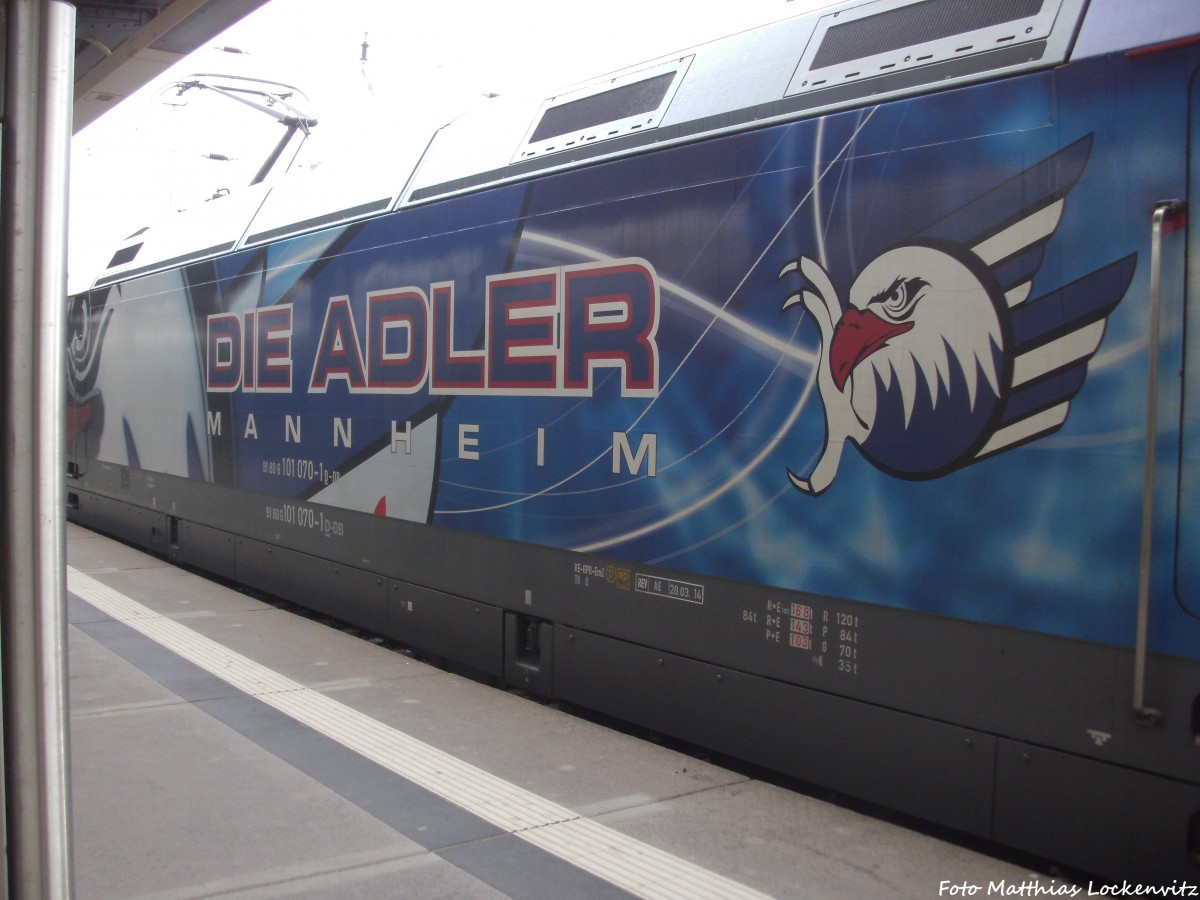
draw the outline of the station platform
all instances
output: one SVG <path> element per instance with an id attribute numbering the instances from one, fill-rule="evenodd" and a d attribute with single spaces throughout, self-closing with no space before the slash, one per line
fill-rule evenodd
<path id="1" fill-rule="evenodd" d="M 421 662 L 402 648 L 301 615 L 291 608 L 219 584 L 77 526 L 68 525 L 70 748 L 76 897 L 81 898 L 302 897 L 306 898 L 895 897 L 948 897 L 945 885 L 1055 883 L 1013 862 L 779 785 Z"/>

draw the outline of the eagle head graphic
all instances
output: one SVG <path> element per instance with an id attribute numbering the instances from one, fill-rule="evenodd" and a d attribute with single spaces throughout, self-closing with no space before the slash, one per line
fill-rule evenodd
<path id="1" fill-rule="evenodd" d="M 897 477 L 916 480 L 938 477 L 1009 448 L 1039 438 L 1060 428 L 1103 336 L 1107 318 L 1123 296 L 1132 277 L 1137 255 L 1130 255 L 1032 301 L 1032 282 L 1063 213 L 1065 198 L 1082 173 L 1091 145 L 1086 137 L 990 191 L 869 262 L 854 278 L 844 304 L 827 269 L 804 255 L 785 264 L 779 278 L 798 273 L 809 285 L 786 299 L 783 310 L 801 306 L 814 318 L 820 337 L 817 383 L 827 419 L 824 446 L 809 476 L 787 472 L 795 488 L 816 496 L 831 486 L 848 441 L 874 466 Z"/>

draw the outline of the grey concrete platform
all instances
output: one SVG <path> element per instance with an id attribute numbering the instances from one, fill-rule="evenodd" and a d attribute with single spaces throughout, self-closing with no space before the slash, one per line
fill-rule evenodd
<path id="1" fill-rule="evenodd" d="M 419 786 L 180 657 L 77 595 L 69 599 L 70 722 L 74 856 L 78 898 L 302 897 L 442 898 L 631 896 L 607 879 Z M 639 847 L 727 880 L 711 886 L 710 896 L 726 896 L 731 883 L 774 897 L 937 897 L 942 882 L 1017 885 L 1036 876 L 1011 863 L 761 781 L 421 663 L 410 656 L 260 601 L 75 526 L 68 526 L 68 565 L 148 609 L 386 727 L 418 740 L 574 814 L 583 826 L 600 826 Z M 681 885 L 675 896 L 692 896 L 693 889 Z"/>

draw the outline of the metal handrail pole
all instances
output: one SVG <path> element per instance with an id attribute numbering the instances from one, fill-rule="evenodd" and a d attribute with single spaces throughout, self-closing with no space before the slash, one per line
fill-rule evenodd
<path id="1" fill-rule="evenodd" d="M 66 274 L 67 181 L 72 109 L 75 7 L 64 0 L 8 0 L 0 223 L 0 262 L 2 266 L 0 391 L 6 411 L 0 461 L 0 570 L 0 655 L 3 667 L 3 718 L 8 897 L 65 898 L 72 895 L 68 781 L 66 678 L 63 365 Z"/>
<path id="2" fill-rule="evenodd" d="M 1136 721 L 1151 726 L 1161 723 L 1161 712 L 1146 705 L 1145 687 L 1152 560 L 1152 542 L 1156 472 L 1157 407 L 1161 327 L 1162 263 L 1162 239 L 1167 219 L 1183 209 L 1183 203 L 1177 200 L 1166 200 L 1156 204 L 1152 217 L 1150 272 L 1150 317 L 1148 325 L 1148 360 L 1142 514 L 1133 682 L 1132 708 Z"/>

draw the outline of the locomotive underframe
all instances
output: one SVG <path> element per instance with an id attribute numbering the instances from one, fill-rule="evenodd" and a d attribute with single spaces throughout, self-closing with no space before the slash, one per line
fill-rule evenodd
<path id="1" fill-rule="evenodd" d="M 592 572 L 616 561 L 337 510 L 343 534 L 279 539 L 278 526 L 264 515 L 274 498 L 98 462 L 85 477 L 68 479 L 70 518 L 166 557 L 345 621 L 542 697 L 565 700 L 888 808 L 1104 876 L 1153 880 L 1195 877 L 1200 858 L 1200 791 L 1194 772 L 1200 709 L 1184 687 L 1200 680 L 1200 663 L 1151 655 L 1146 688 L 1163 715 L 1160 728 L 1141 727 L 1123 701 L 1134 668 L 1132 651 L 918 613 L 708 578 L 702 604 L 629 591 L 606 579 L 582 587 L 572 584 L 581 558 Z M 856 672 L 793 664 L 744 626 L 747 611 L 770 610 L 777 603 L 806 604 L 855 623 Z M 637 574 L 671 580 L 682 573 L 640 565 Z M 219 523 L 240 522 L 238 533 Z"/>

